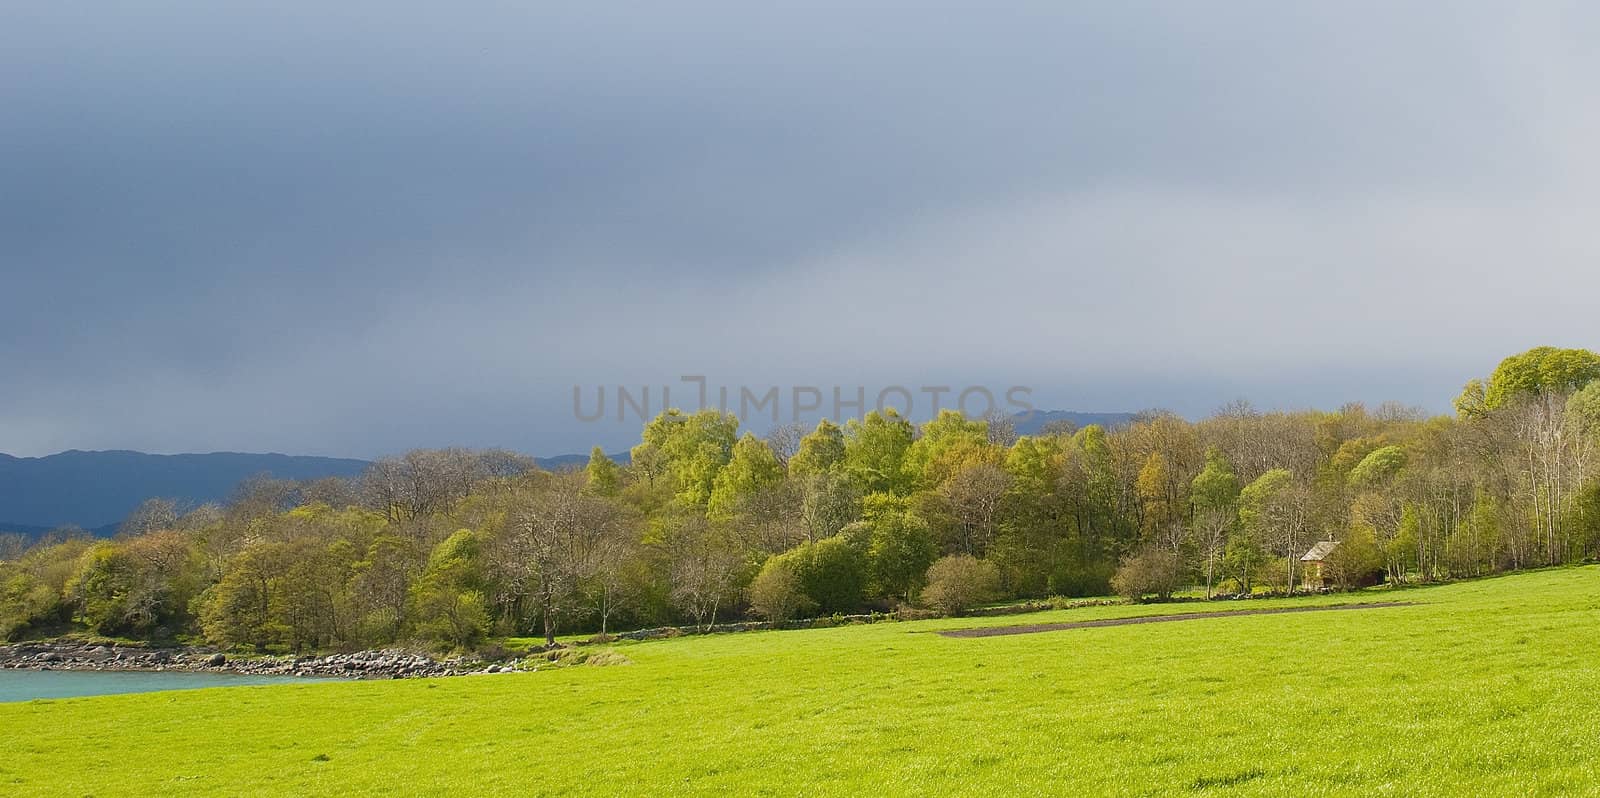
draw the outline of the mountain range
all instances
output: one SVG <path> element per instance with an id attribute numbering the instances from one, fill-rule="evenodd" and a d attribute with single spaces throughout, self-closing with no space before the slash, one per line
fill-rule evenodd
<path id="1" fill-rule="evenodd" d="M 303 480 L 358 476 L 370 463 L 361 459 L 228 452 L 162 455 L 123 450 L 105 451 L 72 450 L 42 457 L 15 457 L 0 453 L 0 532 L 19 532 L 32 536 L 63 526 L 78 526 L 100 535 L 109 535 L 142 501 L 153 497 L 172 498 L 193 505 L 226 500 L 244 479 L 265 473 L 281 479 Z M 1130 422 L 1132 413 L 1081 413 L 1065 411 L 1037 411 L 1015 418 L 1017 434 L 1036 434 L 1052 422 L 1117 426 Z M 588 460 L 587 453 L 536 458 L 541 467 L 553 469 L 580 465 Z"/>

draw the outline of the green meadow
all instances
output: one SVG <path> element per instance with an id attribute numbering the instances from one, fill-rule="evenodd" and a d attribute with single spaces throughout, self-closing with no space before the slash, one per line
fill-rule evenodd
<path id="1" fill-rule="evenodd" d="M 935 630 L 1238 609 L 1234 602 L 1099 607 L 1026 615 L 683 638 L 616 646 L 632 664 L 428 680 L 295 684 L 0 704 L 1 795 L 1063 795 L 1600 795 L 1600 568 L 1591 565 L 1431 587 L 1249 604 L 1248 608 L 1402 600 L 1412 606 L 1217 618 L 964 639 L 935 635 Z"/>

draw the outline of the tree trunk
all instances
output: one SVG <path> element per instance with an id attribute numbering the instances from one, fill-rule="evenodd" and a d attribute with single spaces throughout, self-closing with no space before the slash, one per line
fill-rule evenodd
<path id="1" fill-rule="evenodd" d="M 1213 595 L 1213 585 L 1215 562 L 1215 557 L 1208 554 L 1206 565 L 1206 598 L 1209 600 Z"/>
<path id="2" fill-rule="evenodd" d="M 555 644 L 555 622 L 552 610 L 553 598 L 548 589 L 542 591 L 541 600 L 541 612 L 546 646 L 552 648 Z"/>

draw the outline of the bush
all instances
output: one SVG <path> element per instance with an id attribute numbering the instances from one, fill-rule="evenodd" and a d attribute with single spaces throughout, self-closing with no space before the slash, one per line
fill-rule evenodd
<path id="1" fill-rule="evenodd" d="M 756 614 L 771 621 L 778 622 L 786 621 L 815 608 L 816 603 L 804 592 L 800 574 L 793 557 L 778 554 L 768 559 L 748 589 L 751 608 Z"/>
<path id="2" fill-rule="evenodd" d="M 800 546 L 795 552 L 804 552 L 798 573 L 806 593 L 821 612 L 832 613 L 858 610 L 864 597 L 867 581 L 867 564 L 865 554 L 841 535 Z"/>
<path id="3" fill-rule="evenodd" d="M 945 614 L 955 614 L 997 598 L 999 585 L 999 570 L 991 563 L 977 559 L 969 555 L 955 555 L 942 558 L 934 563 L 927 571 L 927 586 L 921 593 L 923 603 Z"/>
<path id="4" fill-rule="evenodd" d="M 459 591 L 440 586 L 418 591 L 414 604 L 417 615 L 416 632 L 420 639 L 433 643 L 440 650 L 450 649 L 470 650 L 485 638 L 490 628 L 489 608 L 484 594 L 478 591 Z"/>
<path id="5" fill-rule="evenodd" d="M 1325 578 L 1341 591 L 1376 584 L 1382 580 L 1384 571 L 1383 555 L 1375 541 L 1371 529 L 1361 524 L 1353 524 L 1343 537 L 1339 545 L 1326 558 L 1322 567 Z"/>
<path id="6" fill-rule="evenodd" d="M 1125 559 L 1112 580 L 1112 585 L 1117 594 L 1131 601 L 1142 601 L 1145 596 L 1153 594 L 1161 601 L 1170 600 L 1172 593 L 1182 586 L 1183 570 L 1181 559 L 1173 552 L 1156 548 L 1146 548 L 1137 554 Z"/>

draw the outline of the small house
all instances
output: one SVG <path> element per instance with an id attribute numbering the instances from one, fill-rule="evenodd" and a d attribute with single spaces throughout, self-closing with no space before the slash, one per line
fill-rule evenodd
<path id="1" fill-rule="evenodd" d="M 1327 587 L 1327 580 L 1325 570 L 1326 559 L 1340 544 L 1336 541 L 1329 540 L 1318 542 L 1306 553 L 1300 558 L 1300 562 L 1315 565 L 1315 579 L 1308 578 L 1307 583 L 1314 582 L 1318 587 L 1323 588 Z"/>

